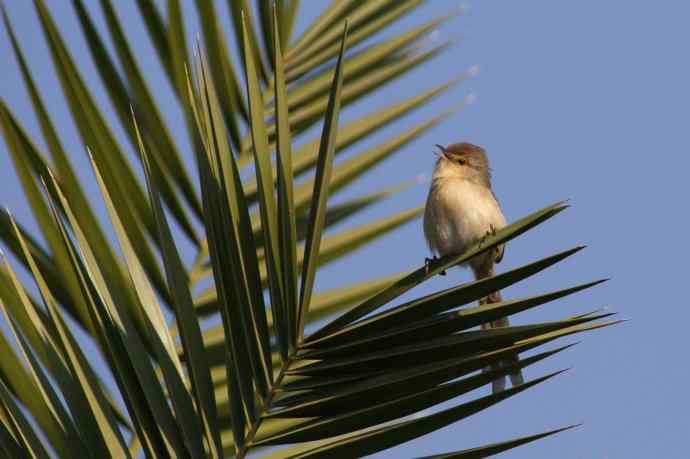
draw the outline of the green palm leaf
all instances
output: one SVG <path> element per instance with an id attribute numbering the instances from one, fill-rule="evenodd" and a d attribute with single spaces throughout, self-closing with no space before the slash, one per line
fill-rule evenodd
<path id="1" fill-rule="evenodd" d="M 302 269 L 299 306 L 297 314 L 297 334 L 301 340 L 303 334 L 305 319 L 311 299 L 314 282 L 316 263 L 321 244 L 321 234 L 325 223 L 326 207 L 334 153 L 340 107 L 341 93 L 343 82 L 343 57 L 346 49 L 348 25 L 345 21 L 340 51 L 333 79 L 333 83 L 328 103 L 320 146 L 314 181 L 314 188 L 309 221 L 305 244 L 303 268 Z"/>
<path id="2" fill-rule="evenodd" d="M 229 30 L 224 29 L 214 2 L 195 1 L 202 40 L 191 54 L 186 38 L 186 3 L 168 0 L 164 13 L 154 1 L 137 0 L 136 6 L 191 139 L 188 146 L 169 125 L 125 28 L 117 2 L 100 0 L 107 35 L 100 34 L 86 2 L 73 0 L 76 18 L 115 114 L 112 120 L 98 103 L 45 1 L 33 1 L 70 116 L 89 157 L 109 222 L 101 222 L 65 145 L 60 124 L 50 116 L 7 10 L 2 18 L 47 151 L 6 100 L 0 100 L 0 130 L 37 228 L 15 221 L 8 210 L 0 210 L 0 239 L 13 257 L 0 263 L 0 305 L 7 323 L 0 336 L 0 447 L 8 456 L 218 457 L 360 457 L 409 441 L 470 416 L 557 375 L 544 375 L 496 395 L 472 395 L 492 380 L 559 354 L 573 345 L 540 350 L 551 341 L 616 324 L 609 313 L 596 311 L 551 321 L 484 330 L 477 326 L 544 305 L 597 285 L 600 281 L 488 305 L 471 305 L 492 292 L 509 288 L 577 253 L 579 246 L 489 277 L 402 302 L 398 298 L 443 271 L 528 232 L 568 207 L 560 202 L 526 216 L 461 253 L 417 267 L 397 267 L 395 275 L 371 277 L 317 291 L 316 278 L 323 266 L 346 258 L 365 247 L 420 216 L 421 207 L 409 207 L 349 225 L 351 219 L 412 185 L 411 181 L 348 195 L 337 203 L 330 200 L 463 107 L 458 102 L 403 128 L 399 122 L 467 78 L 468 72 L 450 76 L 446 82 L 373 108 L 341 125 L 340 114 L 449 48 L 450 42 L 428 44 L 425 35 L 455 15 L 451 13 L 399 32 L 378 35 L 424 3 L 420 0 L 335 0 L 299 35 L 293 34 L 300 1 L 229 1 Z M 566 428 L 432 457 L 486 457 L 562 431 Z M 119 121 L 129 145 L 121 145 L 113 132 Z M 14 263 L 25 269 L 36 285 L 26 285 Z M 193 175 L 182 158 L 193 157 L 198 169 Z M 322 123 L 319 135 L 307 134 Z"/>
<path id="3" fill-rule="evenodd" d="M 509 389 L 501 393 L 482 397 L 446 410 L 414 420 L 400 422 L 390 426 L 359 434 L 350 435 L 345 438 L 294 456 L 296 458 L 308 458 L 333 457 L 338 454 L 344 457 L 359 457 L 380 451 L 410 440 L 458 421 L 549 379 L 561 372 L 557 372 L 534 380 L 514 388 Z"/>
<path id="4" fill-rule="evenodd" d="M 297 242 L 297 227 L 295 211 L 291 140 L 291 134 L 289 128 L 289 113 L 287 103 L 287 93 L 282 55 L 280 33 L 280 25 L 277 8 L 274 4 L 272 21 L 273 27 L 274 86 L 277 135 L 276 142 L 277 166 L 277 205 L 278 221 L 280 228 L 278 240 L 281 264 L 280 269 L 284 297 L 282 302 L 284 307 L 288 351 L 294 352 L 297 343 L 298 303 L 298 279 L 296 246 Z"/>
<path id="5" fill-rule="evenodd" d="M 553 430 L 539 434 L 524 437 L 480 447 L 464 450 L 451 453 L 447 453 L 424 457 L 418 459 L 480 459 L 494 455 L 532 442 L 568 430 L 578 427 L 578 425 L 573 425 L 562 428 Z"/>
<path id="6" fill-rule="evenodd" d="M 141 141 L 140 146 L 144 161 L 148 189 L 159 231 L 162 254 L 173 304 L 176 312 L 177 321 L 180 325 L 181 343 L 188 357 L 187 361 L 191 386 L 203 428 L 207 443 L 210 447 L 212 457 L 222 457 L 222 451 L 221 444 L 218 432 L 216 409 L 211 379 L 209 369 L 204 352 L 202 334 L 194 312 L 194 307 L 191 293 L 187 287 L 187 274 L 178 253 L 161 204 L 161 198 L 154 178 L 151 173 L 147 155 Z"/>

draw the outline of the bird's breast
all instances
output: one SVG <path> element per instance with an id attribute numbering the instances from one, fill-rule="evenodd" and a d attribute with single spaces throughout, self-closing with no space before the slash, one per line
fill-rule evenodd
<path id="1" fill-rule="evenodd" d="M 498 230 L 505 226 L 506 222 L 499 205 L 490 189 L 484 186 L 465 180 L 445 180 L 438 183 L 433 183 L 428 198 L 425 212 L 424 227 L 427 239 L 431 248 L 442 255 L 450 253 L 460 253 L 469 245 L 474 243 L 490 231 L 492 227 Z"/>

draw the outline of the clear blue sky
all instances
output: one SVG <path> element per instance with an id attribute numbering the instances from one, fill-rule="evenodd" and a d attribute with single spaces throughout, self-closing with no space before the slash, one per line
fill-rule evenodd
<path id="1" fill-rule="evenodd" d="M 429 65 L 342 114 L 344 120 L 428 88 L 479 63 L 482 73 L 395 126 L 396 133 L 476 93 L 477 102 L 429 133 L 335 199 L 357 195 L 432 171 L 432 144 L 467 140 L 486 146 L 493 165 L 495 190 L 510 221 L 556 200 L 570 197 L 573 207 L 549 223 L 509 244 L 502 270 L 584 243 L 590 248 L 561 265 L 505 292 L 513 298 L 544 292 L 603 277 L 613 277 L 610 283 L 516 318 L 515 323 L 559 318 L 606 306 L 630 322 L 567 341 L 584 340 L 579 346 L 527 371 L 528 378 L 569 366 L 572 371 L 475 417 L 378 456 L 388 458 L 409 457 L 471 447 L 583 421 L 582 428 L 506 453 L 506 458 L 576 458 L 687 457 L 690 373 L 687 356 L 687 325 L 690 314 L 686 298 L 688 214 L 688 137 L 690 67 L 687 60 L 690 8 L 686 2 L 596 1 L 563 2 L 543 1 L 500 2 L 488 0 L 471 4 L 468 12 L 440 28 L 440 37 L 461 37 L 459 44 Z M 420 223 L 415 221 L 385 240 L 323 270 L 317 280 L 319 289 L 419 265 L 426 254 Z M 30 1 L 5 1 L 51 113 L 59 120 L 68 117 Z M 34 134 L 38 131 L 4 32 L 0 36 L 3 70 L 0 74 L 0 93 Z M 140 61 L 173 126 L 183 126 L 139 20 L 130 20 L 126 28 L 140 45 Z M 108 107 L 69 2 L 51 2 L 51 7 L 103 106 Z M 0 201 L 11 208 L 20 221 L 32 224 L 3 143 L 0 143 Z M 424 202 L 427 185 L 421 185 L 358 218 L 358 222 Z M 457 8 L 460 2 L 432 0 L 416 15 L 401 21 L 396 31 Z M 457 270 L 414 291 L 414 296 L 468 279 L 469 273 Z M 93 187 L 74 128 L 65 123 L 64 142 L 84 167 L 83 175 Z M 316 13 L 321 2 L 308 0 L 298 24 L 303 25 Z M 121 17 L 133 18 L 134 0 L 117 2 Z M 98 12 L 95 2 L 89 2 L 91 11 Z"/>

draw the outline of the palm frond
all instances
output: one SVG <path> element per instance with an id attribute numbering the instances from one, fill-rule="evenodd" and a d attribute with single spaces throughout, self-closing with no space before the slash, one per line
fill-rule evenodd
<path id="1" fill-rule="evenodd" d="M 422 208 L 410 207 L 353 225 L 344 225 L 354 216 L 410 186 L 410 181 L 351 196 L 335 204 L 331 198 L 462 108 L 458 103 L 373 142 L 384 131 L 466 79 L 467 73 L 373 108 L 361 117 L 340 124 L 340 113 L 447 50 L 452 42 L 429 44 L 424 37 L 456 14 L 440 16 L 401 32 L 378 35 L 424 3 L 420 0 L 333 1 L 300 35 L 293 34 L 300 1 L 228 1 L 230 30 L 223 30 L 214 1 L 194 2 L 202 31 L 192 54 L 186 41 L 185 2 L 168 0 L 164 15 L 152 0 L 135 2 L 191 141 L 186 145 L 169 125 L 120 18 L 116 2 L 99 1 L 108 34 L 100 34 L 86 2 L 73 0 L 76 18 L 115 116 L 100 107 L 46 2 L 33 1 L 67 108 L 91 165 L 108 222 L 101 222 L 62 138 L 61 123 L 50 116 L 9 15 L 3 6 L 3 21 L 44 142 L 32 137 L 10 103 L 0 100 L 0 130 L 37 228 L 16 221 L 7 209 L 0 211 L 0 239 L 11 255 L 0 262 L 0 304 L 6 323 L 0 338 L 0 447 L 9 456 L 243 457 L 269 446 L 283 446 L 264 457 L 360 457 L 412 440 L 474 414 L 557 376 L 557 371 L 497 394 L 482 396 L 473 392 L 492 380 L 559 354 L 573 345 L 536 350 L 555 340 L 619 323 L 608 313 L 597 311 L 552 321 L 486 330 L 479 325 L 551 303 L 603 282 L 588 282 L 552 292 L 477 306 L 470 303 L 522 281 L 576 254 L 579 246 L 493 276 L 399 303 L 399 297 L 444 271 L 522 235 L 566 209 L 565 203 L 555 203 L 518 220 L 465 251 L 415 268 L 395 267 L 397 274 L 365 279 L 320 291 L 315 288 L 319 268 L 348 256 L 418 217 Z M 486 457 L 573 427 L 435 456 L 453 458 Z M 185 244 L 192 247 L 194 264 L 185 266 Z M 114 135 L 115 122 L 124 127 L 125 145 Z M 192 175 L 183 159 L 194 158 L 198 172 Z M 309 138 L 312 127 L 322 123 L 321 134 Z M 22 282 L 26 273 L 36 286 Z"/>

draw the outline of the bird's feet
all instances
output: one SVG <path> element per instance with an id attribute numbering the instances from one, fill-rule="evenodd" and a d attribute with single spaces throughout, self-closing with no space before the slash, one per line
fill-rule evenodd
<path id="1" fill-rule="evenodd" d="M 485 234 L 479 241 L 479 248 L 481 248 L 485 242 L 487 238 L 491 236 L 495 236 L 496 234 L 496 229 L 493 224 L 490 224 L 490 228 Z"/>
<path id="2" fill-rule="evenodd" d="M 431 268 L 431 263 L 437 258 L 435 257 L 431 258 L 427 257 L 425 259 L 425 268 L 426 274 L 428 274 Z"/>
<path id="3" fill-rule="evenodd" d="M 436 261 L 439 259 L 435 256 L 431 257 L 433 258 L 425 258 L 425 265 L 426 273 L 428 274 L 431 268 L 431 263 Z M 440 275 L 444 276 L 446 275 L 446 271 L 444 270 L 440 272 Z"/>

